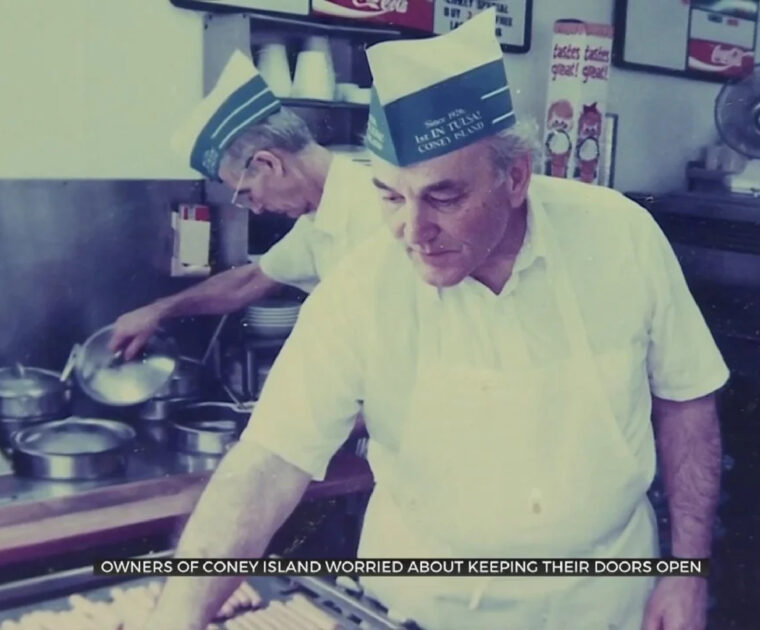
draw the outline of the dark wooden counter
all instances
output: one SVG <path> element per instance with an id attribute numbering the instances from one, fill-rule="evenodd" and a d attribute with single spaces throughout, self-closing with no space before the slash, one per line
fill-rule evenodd
<path id="1" fill-rule="evenodd" d="M 96 489 L 70 496 L 42 501 L 11 504 L 0 507 L 0 565 L 23 562 L 125 540 L 157 535 L 170 535 L 180 528 L 191 512 L 210 476 L 209 472 L 204 472 L 144 480 Z M 304 502 L 369 491 L 373 486 L 373 478 L 366 460 L 353 455 L 339 452 L 333 459 L 324 482 L 312 482 L 305 494 Z"/>

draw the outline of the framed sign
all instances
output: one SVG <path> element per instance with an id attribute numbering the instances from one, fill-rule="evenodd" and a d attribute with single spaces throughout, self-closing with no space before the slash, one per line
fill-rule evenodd
<path id="1" fill-rule="evenodd" d="M 434 31 L 437 34 L 447 33 L 483 10 L 492 7 L 496 7 L 497 19 L 496 34 L 504 52 L 524 53 L 529 51 L 531 40 L 532 0 L 435 0 Z"/>
<path id="2" fill-rule="evenodd" d="M 754 66 L 757 40 L 758 5 L 760 0 L 615 0 L 615 40 L 613 61 L 616 65 L 629 68 L 711 81 L 723 82 L 730 78 L 746 75 Z"/>

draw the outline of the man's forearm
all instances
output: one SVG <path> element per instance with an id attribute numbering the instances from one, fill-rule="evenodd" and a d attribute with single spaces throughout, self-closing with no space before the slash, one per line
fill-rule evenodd
<path id="1" fill-rule="evenodd" d="M 162 319 L 194 315 L 215 315 L 233 312 L 269 294 L 277 287 L 278 283 L 266 276 L 257 265 L 250 264 L 220 273 L 182 292 L 157 300 L 155 304 L 162 311 Z"/>
<path id="2" fill-rule="evenodd" d="M 309 481 L 309 476 L 266 451 L 251 445 L 239 445 L 231 450 L 214 474 L 194 511 L 182 536 L 176 553 L 177 557 L 211 558 L 216 557 L 261 557 L 274 534 L 298 503 Z M 169 578 L 148 630 L 180 630 L 203 629 L 239 582 L 240 578 L 212 577 L 208 578 Z"/>
<path id="3" fill-rule="evenodd" d="M 658 442 L 671 520 L 672 554 L 677 557 L 706 557 L 710 555 L 713 522 L 719 494 L 721 463 L 721 444 L 719 424 L 713 395 L 681 403 L 654 399 L 654 413 L 658 428 Z"/>

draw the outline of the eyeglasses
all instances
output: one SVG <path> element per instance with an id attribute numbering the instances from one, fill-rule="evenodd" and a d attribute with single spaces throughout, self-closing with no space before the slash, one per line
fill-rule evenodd
<path id="1" fill-rule="evenodd" d="M 247 174 L 253 158 L 251 156 L 246 162 L 241 172 L 238 182 L 236 186 L 230 203 L 235 206 L 242 209 L 250 209 L 250 201 L 238 201 L 238 197 L 240 196 L 240 189 Z"/>

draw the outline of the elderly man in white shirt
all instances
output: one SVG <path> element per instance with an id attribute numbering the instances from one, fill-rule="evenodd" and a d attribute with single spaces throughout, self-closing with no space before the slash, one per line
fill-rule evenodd
<path id="1" fill-rule="evenodd" d="M 220 180 L 230 186 L 232 203 L 258 214 L 267 211 L 298 219 L 289 232 L 255 263 L 220 273 L 184 291 L 163 298 L 123 315 L 116 320 L 111 341 L 111 350 L 124 349 L 127 360 L 134 357 L 162 322 L 175 317 L 231 313 L 266 296 L 282 285 L 291 285 L 309 293 L 349 250 L 380 225 L 381 217 L 369 169 L 316 143 L 304 121 L 289 110 L 282 107 L 246 55 L 236 51 L 230 59 L 213 90 L 188 115 L 173 138 L 173 146 L 199 173 L 212 180 Z"/>
<path id="2" fill-rule="evenodd" d="M 645 558 L 658 555 L 657 530 L 647 494 L 657 464 L 652 412 L 671 510 L 673 554 L 687 559 L 708 557 L 719 482 L 720 438 L 713 393 L 727 381 L 727 369 L 690 294 L 669 244 L 645 210 L 612 190 L 532 174 L 531 146 L 515 124 L 500 48 L 493 35 L 494 15 L 490 9 L 446 36 L 424 40 L 382 43 L 367 51 L 375 81 L 367 143 L 375 155 L 373 169 L 390 233 L 380 232 L 339 266 L 306 302 L 298 324 L 274 366 L 248 428 L 213 477 L 181 539 L 180 556 L 260 556 L 312 479 L 322 479 L 330 458 L 349 433 L 361 401 L 370 438 L 369 459 L 377 483 L 366 514 L 359 551 L 360 557 Z M 365 588 L 388 608 L 428 629 L 597 630 L 700 630 L 705 627 L 706 583 L 699 577 L 633 578 L 576 577 L 466 578 L 450 577 L 364 578 Z M 170 579 L 150 627 L 200 628 L 235 585 L 235 578 Z"/>

